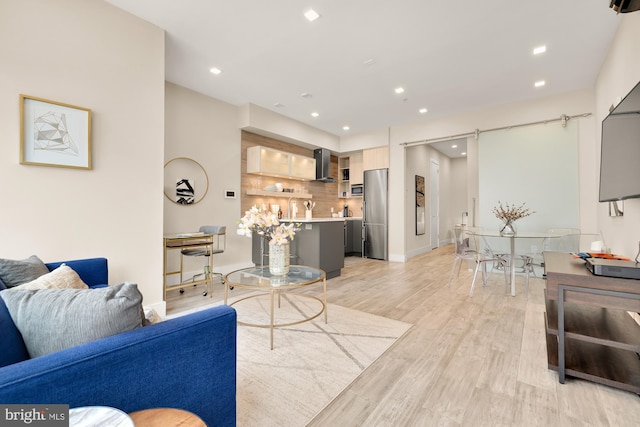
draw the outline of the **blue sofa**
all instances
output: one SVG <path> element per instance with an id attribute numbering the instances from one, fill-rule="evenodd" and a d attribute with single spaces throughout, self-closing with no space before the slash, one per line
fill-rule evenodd
<path id="1" fill-rule="evenodd" d="M 87 406 L 112 406 L 128 412 L 160 407 L 169 407 L 187 410 L 201 417 L 208 426 L 236 426 L 236 311 L 229 306 L 219 306 L 188 315 L 168 320 L 36 358 L 23 360 L 0 368 L 0 403 L 42 404 L 47 403 L 68 404 L 72 407 Z M 74 269 L 86 284 L 93 288 L 105 286 L 108 278 L 107 261 L 104 257 L 83 260 L 65 261 L 67 265 Z M 1 297 L 0 299 L 0 333 L 18 332 Z M 46 266 L 52 270 L 62 263 L 51 263 Z M 21 348 L 7 349 L 1 351 L 11 350 L 18 354 L 22 352 Z"/>

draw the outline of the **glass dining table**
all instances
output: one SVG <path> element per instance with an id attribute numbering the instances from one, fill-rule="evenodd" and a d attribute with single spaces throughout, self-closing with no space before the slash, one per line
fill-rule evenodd
<path id="1" fill-rule="evenodd" d="M 475 235 L 485 238 L 507 239 L 509 244 L 509 257 L 507 267 L 509 269 L 510 287 L 512 296 L 516 296 L 515 287 L 515 277 L 516 275 L 515 260 L 518 255 L 516 252 L 516 241 L 532 241 L 536 239 L 540 241 L 540 248 L 544 248 L 546 241 L 551 238 L 557 238 L 565 236 L 561 233 L 543 232 L 518 232 L 515 234 L 502 234 L 498 231 L 487 230 L 470 228 L 467 232 L 471 235 Z"/>

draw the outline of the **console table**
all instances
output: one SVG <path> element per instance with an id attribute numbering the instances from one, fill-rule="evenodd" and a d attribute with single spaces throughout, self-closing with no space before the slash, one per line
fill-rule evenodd
<path id="1" fill-rule="evenodd" d="M 208 287 L 210 296 L 213 297 L 213 282 L 210 274 L 205 275 L 203 279 L 199 280 L 193 280 L 187 283 L 183 282 L 183 259 L 181 254 L 180 259 L 179 270 L 168 271 L 168 256 L 170 251 L 201 247 L 207 248 L 211 254 L 214 248 L 213 234 L 195 233 L 185 233 L 183 234 L 163 235 L 163 300 L 166 301 L 167 291 L 175 289 L 181 289 L 195 285 L 204 284 Z M 172 275 L 180 275 L 179 283 L 175 285 L 168 285 L 167 278 Z M 207 258 L 209 268 L 209 272 L 213 271 L 213 266 L 212 255 Z"/>
<path id="2" fill-rule="evenodd" d="M 640 312 L 640 280 L 596 276 L 589 272 L 581 259 L 576 259 L 569 253 L 545 252 L 546 291 L 545 296 L 546 311 L 545 316 L 548 363 L 548 368 L 558 371 L 559 382 L 564 383 L 567 375 L 640 394 L 640 327 L 626 311 Z"/>

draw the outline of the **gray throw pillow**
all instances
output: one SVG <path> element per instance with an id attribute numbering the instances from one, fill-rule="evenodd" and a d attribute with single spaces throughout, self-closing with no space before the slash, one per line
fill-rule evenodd
<path id="1" fill-rule="evenodd" d="M 14 291 L 22 289 L 36 290 L 39 289 L 65 289 L 69 288 L 78 289 L 87 289 L 88 287 L 81 279 L 77 273 L 63 262 L 59 267 L 52 271 L 39 277 L 33 281 L 12 287 L 8 291 Z"/>
<path id="2" fill-rule="evenodd" d="M 4 300 L 12 319 L 22 336 L 30 357 L 36 357 L 95 340 L 142 327 L 144 317 L 142 305 L 142 296 L 134 283 L 123 283 L 122 284 L 98 289 L 64 289 L 16 290 L 1 292 L 0 295 Z"/>
<path id="3" fill-rule="evenodd" d="M 45 264 L 37 256 L 33 255 L 30 257 L 23 260 L 0 259 L 0 277 L 6 286 L 8 288 L 32 281 L 45 274 L 49 273 L 49 271 Z"/>

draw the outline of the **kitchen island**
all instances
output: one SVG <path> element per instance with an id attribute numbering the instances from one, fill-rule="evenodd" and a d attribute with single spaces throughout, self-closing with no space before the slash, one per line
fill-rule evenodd
<path id="1" fill-rule="evenodd" d="M 341 270 L 344 266 L 345 224 L 345 218 L 314 218 L 310 219 L 298 218 L 289 220 L 284 218 L 280 222 L 292 222 L 300 224 L 299 229 L 290 245 L 291 264 L 304 265 L 325 270 L 327 279 L 340 276 Z M 262 237 L 254 233 L 252 237 L 252 261 L 257 265 L 268 265 L 268 242 L 263 241 Z"/>

